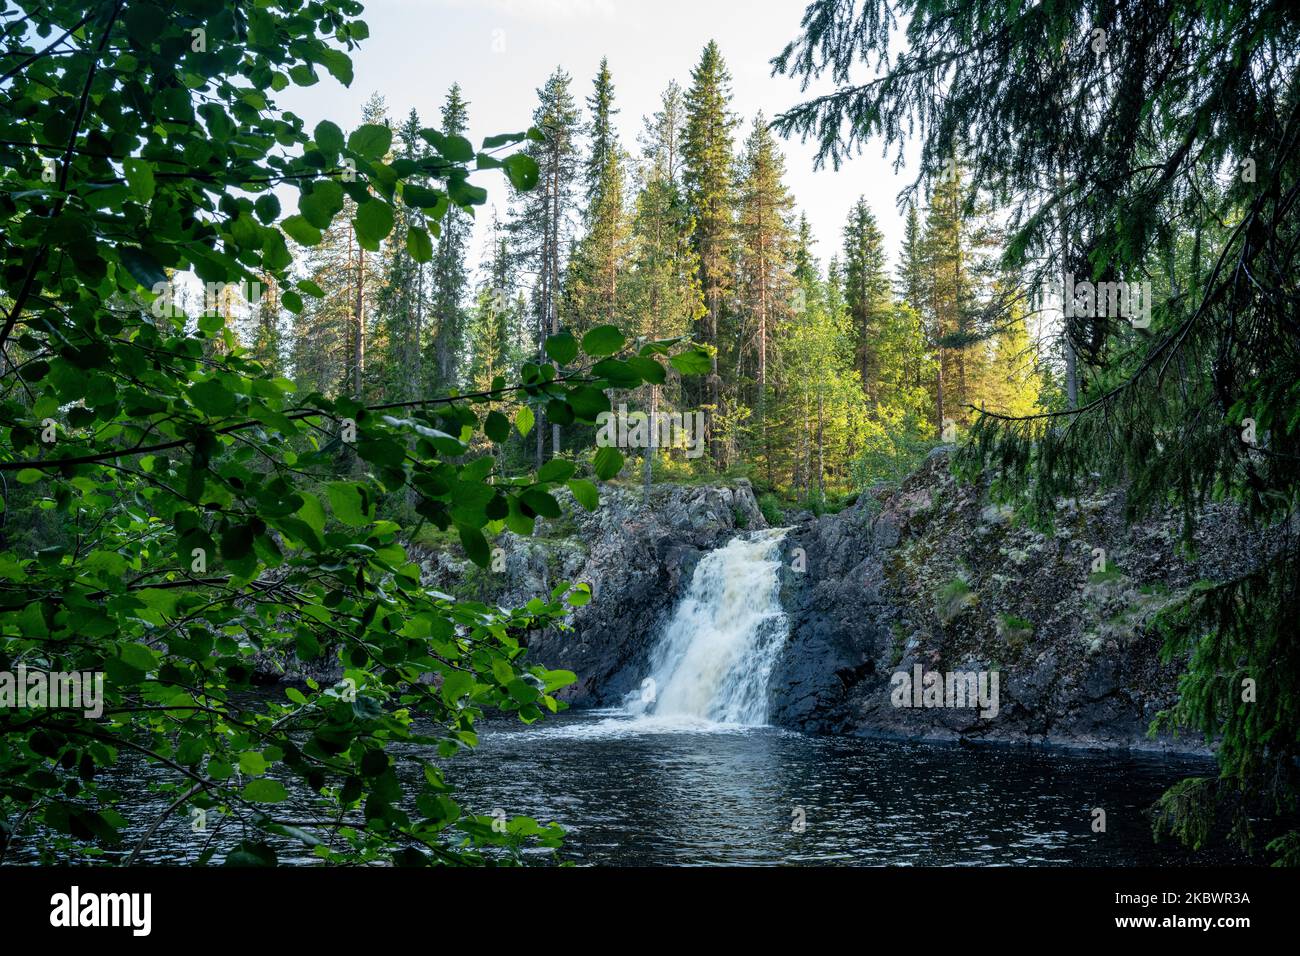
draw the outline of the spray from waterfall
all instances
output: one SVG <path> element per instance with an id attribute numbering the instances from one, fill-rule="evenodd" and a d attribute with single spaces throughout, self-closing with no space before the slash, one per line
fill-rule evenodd
<path id="1" fill-rule="evenodd" d="M 760 726 L 768 719 L 768 686 L 771 672 L 788 634 L 788 620 L 779 601 L 780 543 L 787 529 L 772 529 L 737 538 L 704 556 L 697 564 L 686 595 L 677 608 L 650 657 L 650 673 L 641 690 L 630 695 L 626 706 L 633 713 L 722 724 Z"/>

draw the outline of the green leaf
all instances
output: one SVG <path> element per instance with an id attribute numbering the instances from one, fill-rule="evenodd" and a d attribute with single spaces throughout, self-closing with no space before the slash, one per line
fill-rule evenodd
<path id="1" fill-rule="evenodd" d="M 433 249 L 431 240 L 427 231 L 420 227 L 411 227 L 408 232 L 407 239 L 407 247 L 413 260 L 419 263 L 425 263 L 431 261 L 433 256 Z"/>
<path id="2" fill-rule="evenodd" d="M 380 242 L 391 232 L 394 224 L 394 215 L 392 207 L 381 199 L 372 196 L 369 201 L 359 206 L 355 222 L 358 242 L 369 251 L 378 251 Z"/>
<path id="3" fill-rule="evenodd" d="M 132 196 L 140 203 L 147 203 L 153 198 L 155 191 L 155 180 L 153 166 L 145 160 L 135 157 L 124 159 L 123 166 L 126 179 Z"/>
<path id="4" fill-rule="evenodd" d="M 634 388 L 640 385 L 644 379 L 625 361 L 610 358 L 606 358 L 592 365 L 592 373 L 608 380 L 612 387 L 626 389 Z"/>
<path id="5" fill-rule="evenodd" d="M 330 73 L 345 86 L 350 86 L 353 79 L 353 68 L 350 58 L 343 51 L 323 46 L 318 53 L 320 60 Z"/>
<path id="6" fill-rule="evenodd" d="M 324 535 L 326 516 L 324 509 L 317 497 L 309 491 L 304 490 L 297 492 L 304 502 L 296 514 L 319 535 Z"/>
<path id="7" fill-rule="evenodd" d="M 243 797 L 250 802 L 265 803 L 279 803 L 285 801 L 288 796 L 285 786 L 277 780 L 266 778 L 261 778 L 249 782 L 243 789 Z"/>
<path id="8" fill-rule="evenodd" d="M 424 128 L 419 131 L 419 135 L 432 145 L 443 157 L 453 162 L 462 163 L 469 162 L 474 156 L 474 150 L 470 141 L 459 135 L 446 135 L 436 129 Z"/>
<path id="9" fill-rule="evenodd" d="M 366 124 L 359 127 L 350 134 L 347 144 L 348 149 L 366 159 L 379 159 L 387 153 L 391 145 L 392 139 L 392 132 L 387 126 L 375 124 Z"/>
<path id="10" fill-rule="evenodd" d="M 545 351 L 558 365 L 563 366 L 568 364 L 574 360 L 578 353 L 578 344 L 571 333 L 566 330 L 546 338 Z"/>
<path id="11" fill-rule="evenodd" d="M 481 567 L 488 567 L 490 563 L 490 550 L 481 530 L 459 523 L 457 527 L 461 542 L 469 559 Z"/>
<path id="12" fill-rule="evenodd" d="M 279 217 L 281 209 L 278 198 L 272 193 L 265 193 L 257 198 L 254 203 L 256 216 L 265 224 L 271 224 Z"/>
<path id="13" fill-rule="evenodd" d="M 319 148 L 328 153 L 337 154 L 343 151 L 345 144 L 343 132 L 335 123 L 326 120 L 317 124 L 313 133 L 313 139 Z"/>
<path id="14" fill-rule="evenodd" d="M 237 408 L 236 396 L 216 378 L 196 383 L 189 390 L 190 401 L 201 411 L 211 417 L 221 418 L 233 415 Z"/>
<path id="15" fill-rule="evenodd" d="M 712 367 L 712 360 L 708 349 L 697 347 L 670 357 L 670 364 L 679 372 L 684 375 L 697 375 L 710 374 Z"/>
<path id="16" fill-rule="evenodd" d="M 299 213 L 313 226 L 322 230 L 328 228 L 336 214 L 344 208 L 344 194 L 341 184 L 332 180 L 324 180 L 316 183 L 310 191 L 302 195 L 299 200 Z"/>
<path id="17" fill-rule="evenodd" d="M 572 476 L 576 470 L 574 464 L 562 458 L 557 457 L 549 460 L 538 470 L 536 479 L 538 483 L 543 483 L 563 481 Z"/>
<path id="18" fill-rule="evenodd" d="M 535 514 L 549 518 L 557 518 L 561 517 L 562 512 L 558 503 L 553 496 L 539 488 L 531 488 L 524 491 L 520 497 L 523 503 L 527 505 Z"/>
<path id="19" fill-rule="evenodd" d="M 584 479 L 573 478 L 568 481 L 567 485 L 577 502 L 587 511 L 595 511 L 599 505 L 599 491 L 593 483 Z"/>
<path id="20" fill-rule="evenodd" d="M 502 165 L 513 187 L 520 191 L 529 191 L 538 183 L 539 169 L 535 160 L 530 156 L 524 153 L 517 153 L 507 157 L 502 161 Z"/>
<path id="21" fill-rule="evenodd" d="M 600 389 L 585 385 L 580 385 L 568 394 L 568 401 L 578 418 L 588 421 L 594 422 L 600 414 L 611 410 L 611 405 L 607 395 Z"/>
<path id="22" fill-rule="evenodd" d="M 292 215 L 282 221 L 281 227 L 288 236 L 300 245 L 309 246 L 314 246 L 320 243 L 322 236 L 322 232 L 300 215 Z"/>
<path id="23" fill-rule="evenodd" d="M 535 417 L 532 410 L 529 406 L 525 405 L 520 407 L 516 415 L 515 424 L 521 436 L 527 436 L 533 427 L 535 421 Z"/>
<path id="24" fill-rule="evenodd" d="M 602 325 L 592 329 L 583 336 L 582 347 L 584 352 L 592 356 L 600 356 L 611 355 L 619 351 L 625 343 L 625 338 L 622 332 L 616 327 L 612 325 Z"/>
<path id="25" fill-rule="evenodd" d="M 332 511 L 340 522 L 351 527 L 362 527 L 372 522 L 373 505 L 368 507 L 364 488 L 357 483 L 337 481 L 327 484 L 327 491 Z"/>
<path id="26" fill-rule="evenodd" d="M 487 137 L 483 141 L 482 150 L 490 150 L 522 141 L 529 137 L 528 130 L 523 132 L 499 134 Z"/>
<path id="27" fill-rule="evenodd" d="M 624 462 L 624 457 L 618 449 L 610 446 L 597 449 L 593 459 L 593 467 L 598 477 L 602 480 L 608 480 L 614 478 L 622 469 Z"/>
<path id="28" fill-rule="evenodd" d="M 125 267 L 130 275 L 145 288 L 152 290 L 155 285 L 167 282 L 166 273 L 152 256 L 140 248 L 128 245 L 119 245 L 117 249 L 118 259 Z"/>
<path id="29" fill-rule="evenodd" d="M 485 434 L 494 442 L 501 444 L 507 441 L 509 437 L 510 422 L 501 412 L 493 410 L 488 414 L 484 426 Z"/>
<path id="30" fill-rule="evenodd" d="M 543 685 L 547 693 L 551 693 L 564 687 L 576 683 L 578 675 L 568 670 L 558 669 L 546 671 L 542 676 Z"/>
<path id="31" fill-rule="evenodd" d="M 631 356 L 625 360 L 627 365 L 646 382 L 653 384 L 663 384 L 666 379 L 666 371 L 656 359 L 637 356 Z"/>

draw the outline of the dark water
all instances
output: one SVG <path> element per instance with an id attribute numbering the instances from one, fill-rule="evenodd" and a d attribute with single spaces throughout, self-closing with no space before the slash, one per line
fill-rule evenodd
<path id="1" fill-rule="evenodd" d="M 609 712 L 569 712 L 531 727 L 507 721 L 481 723 L 480 747 L 444 763 L 460 805 L 477 814 L 525 815 L 562 824 L 568 832 L 562 857 L 580 864 L 620 865 L 727 864 L 984 865 L 1122 865 L 1231 862 L 1225 857 L 1188 854 L 1170 842 L 1154 843 L 1145 810 L 1169 784 L 1187 775 L 1214 773 L 1213 763 L 1199 760 L 935 745 L 841 737 L 813 737 L 769 728 L 693 730 Z M 211 839 L 222 851 L 245 834 L 234 824 L 214 834 L 193 832 L 188 817 L 178 814 L 161 826 L 136 862 L 174 864 L 194 861 Z M 124 845 L 128 850 L 171 800 L 150 791 L 161 775 L 138 761 L 128 759 L 113 776 L 124 798 L 117 808 L 132 821 Z M 18 841 L 11 862 L 37 862 L 39 835 Z M 316 863 L 298 844 L 281 846 L 281 863 Z M 1106 811 L 1106 832 L 1091 831 L 1094 807 Z M 306 806 L 296 798 L 278 811 Z"/>
<path id="2" fill-rule="evenodd" d="M 1098 865 L 1102 866 L 1227 861 L 1185 853 L 1167 841 L 1155 844 L 1145 810 L 1169 784 L 1187 775 L 1213 773 L 1213 764 L 1202 760 L 934 745 L 843 737 L 815 737 L 767 728 L 711 732 L 654 731 L 617 714 L 569 713 L 530 729 L 501 724 L 485 731 L 478 752 L 453 760 L 450 769 L 462 804 L 486 814 L 498 808 L 566 826 L 565 856 L 586 864 Z M 1092 832 L 1093 808 L 1106 810 L 1106 832 Z"/>

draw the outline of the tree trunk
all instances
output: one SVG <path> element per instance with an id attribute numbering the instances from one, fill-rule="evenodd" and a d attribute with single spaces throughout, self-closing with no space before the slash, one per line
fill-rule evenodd
<path id="1" fill-rule="evenodd" d="M 365 345 L 364 312 L 364 250 L 358 242 L 358 258 L 353 323 L 353 374 L 352 389 L 355 398 L 360 399 L 362 394 L 362 381 Z"/>
<path id="2" fill-rule="evenodd" d="M 1069 409 L 1077 408 L 1078 402 L 1078 381 L 1077 358 L 1070 336 L 1065 314 L 1065 297 L 1073 294 L 1073 290 L 1066 287 L 1068 272 L 1068 231 L 1063 205 L 1058 207 L 1058 230 L 1062 291 L 1062 341 L 1064 353 L 1067 400 Z M 1058 194 L 1064 190 L 1065 179 L 1064 158 L 1058 166 Z"/>
<path id="3" fill-rule="evenodd" d="M 649 438 L 643 461 L 643 485 L 646 502 L 648 501 L 652 482 L 652 467 L 657 448 L 658 429 L 656 425 L 656 420 L 658 404 L 658 386 L 650 383 L 649 412 Z"/>

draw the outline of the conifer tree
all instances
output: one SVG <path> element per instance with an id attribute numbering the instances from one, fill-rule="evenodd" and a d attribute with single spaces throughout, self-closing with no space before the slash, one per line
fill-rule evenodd
<path id="1" fill-rule="evenodd" d="M 688 335 L 705 312 L 699 280 L 698 260 L 693 243 L 693 223 L 686 202 L 681 176 L 682 164 L 681 146 L 686 109 L 680 87 L 673 81 L 661 96 L 661 108 L 645 120 L 641 141 L 640 183 L 633 226 L 634 257 L 629 294 L 630 303 L 629 330 L 650 340 Z M 670 379 L 666 386 L 647 383 L 647 410 L 652 422 L 659 411 L 661 396 L 666 387 L 673 389 L 669 396 L 670 402 L 681 383 Z M 661 453 L 656 447 L 657 433 L 651 428 L 652 442 L 643 461 L 643 485 L 648 489 L 652 476 L 653 459 Z"/>
<path id="2" fill-rule="evenodd" d="M 531 142 L 528 151 L 540 170 L 537 187 L 521 196 L 512 225 L 519 257 L 533 280 L 531 299 L 535 349 L 539 362 L 547 361 L 543 346 L 546 336 L 560 331 L 561 282 L 573 225 L 575 198 L 581 172 L 578 142 L 581 125 L 568 73 L 558 67 L 538 91 L 539 103 L 534 112 L 533 125 L 541 134 L 541 142 Z M 536 423 L 535 463 L 539 468 L 545 459 L 545 423 Z M 560 450 L 559 425 L 551 426 L 552 452 Z"/>
<path id="3" fill-rule="evenodd" d="M 593 92 L 586 100 L 590 117 L 587 129 L 590 147 L 585 166 L 585 212 L 589 215 L 599 201 L 611 157 L 620 150 L 617 133 L 613 124 L 613 118 L 619 111 L 614 105 L 614 86 L 607 58 L 602 57 L 598 72 L 593 82 Z"/>
<path id="4" fill-rule="evenodd" d="M 755 435 L 771 481 L 771 456 L 765 416 L 769 385 L 769 358 L 778 329 L 788 317 L 793 286 L 793 237 L 788 218 L 794 202 L 783 182 L 784 162 L 761 111 L 746 142 L 740 164 L 737 202 L 739 347 L 734 363 L 739 376 L 752 370 Z"/>
<path id="5" fill-rule="evenodd" d="M 697 339 L 715 350 L 705 398 L 712 461 L 717 468 L 724 465 L 721 425 L 724 408 L 718 354 L 726 300 L 734 285 L 732 266 L 734 259 L 733 132 L 738 121 L 729 109 L 731 80 L 716 41 L 708 42 L 692 75 L 692 84 L 686 96 L 687 116 L 683 140 L 684 178 L 688 207 L 695 221 L 695 247 L 699 261 L 700 279 L 707 311 L 697 330 Z"/>
<path id="6" fill-rule="evenodd" d="M 854 337 L 854 351 L 860 378 L 869 401 L 874 403 L 881 398 L 881 373 L 878 341 L 883 332 L 883 325 L 892 307 L 883 236 L 864 197 L 860 197 L 850 212 L 844 230 L 845 295 Z"/>
<path id="7" fill-rule="evenodd" d="M 466 261 L 472 221 L 462 209 L 450 208 L 443 218 L 432 264 L 430 299 L 431 317 L 435 327 L 432 340 L 432 364 L 434 392 L 445 393 L 460 387 L 459 369 L 464 348 L 465 300 L 469 282 L 469 269 Z M 441 133 L 446 137 L 464 137 L 468 122 L 467 109 L 459 84 L 453 84 L 446 95 L 440 117 Z"/>
<path id="8" fill-rule="evenodd" d="M 419 397 L 428 382 L 424 360 L 425 336 L 424 321 L 427 309 L 429 271 L 427 264 L 416 260 L 409 249 L 410 229 L 416 227 L 415 210 L 404 204 L 398 207 L 393 229 L 384 245 L 383 283 L 377 295 L 377 307 L 385 357 L 381 375 L 384 395 L 412 399 Z M 416 111 L 411 109 L 396 135 L 395 158 L 416 162 L 427 155 L 427 148 L 419 134 L 421 123 Z M 412 181 L 421 186 L 421 179 L 413 177 Z"/>

